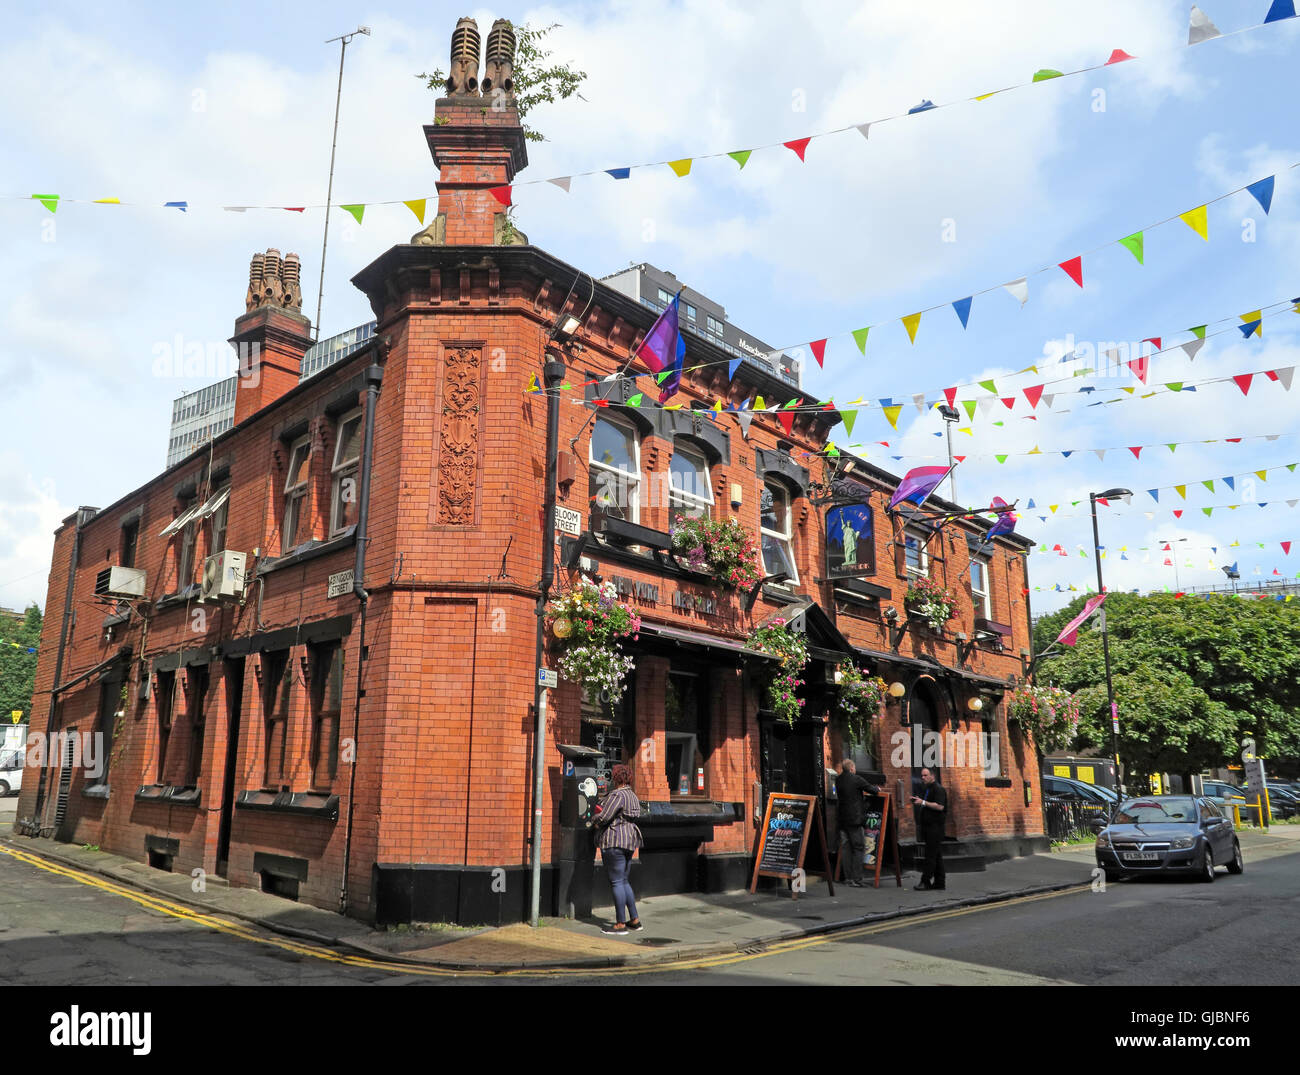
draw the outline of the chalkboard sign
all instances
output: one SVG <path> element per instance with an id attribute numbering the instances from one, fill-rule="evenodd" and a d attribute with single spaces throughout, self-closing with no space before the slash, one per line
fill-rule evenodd
<path id="1" fill-rule="evenodd" d="M 750 891 L 755 892 L 759 875 L 793 879 L 803 874 L 805 858 L 811 832 L 815 828 L 818 834 L 830 895 L 834 894 L 824 829 L 816 796 L 772 793 L 768 797 L 760 832 L 755 865 Z"/>
<path id="2" fill-rule="evenodd" d="M 874 887 L 878 888 L 882 864 L 892 865 L 896 875 L 896 885 L 902 887 L 901 862 L 898 849 L 896 820 L 891 815 L 892 796 L 888 793 L 875 796 L 865 795 L 864 834 L 865 851 L 863 864 L 874 873 Z M 853 852 L 847 844 L 838 857 L 835 876 L 838 880 L 843 874 L 843 854 Z"/>

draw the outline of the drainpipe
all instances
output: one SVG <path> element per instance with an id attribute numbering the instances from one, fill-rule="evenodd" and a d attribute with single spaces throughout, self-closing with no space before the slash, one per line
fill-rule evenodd
<path id="1" fill-rule="evenodd" d="M 368 538 L 368 509 L 373 460 L 375 409 L 384 370 L 373 362 L 365 371 L 366 397 L 357 525 L 356 530 L 353 592 L 360 602 L 357 684 L 352 741 L 354 756 L 350 772 L 343 869 L 339 903 L 340 914 L 345 914 L 348 908 L 350 863 L 353 827 L 357 765 L 360 757 L 357 751 L 364 665 L 366 654 L 365 634 L 369 596 L 363 585 Z"/>
<path id="2" fill-rule="evenodd" d="M 554 563 L 559 407 L 558 389 L 565 377 L 565 365 L 556 352 L 548 350 L 544 371 L 547 393 L 547 439 L 541 580 L 536 615 L 535 685 L 533 759 L 533 811 L 531 865 L 531 897 L 530 924 L 535 928 L 539 925 L 541 886 L 541 867 L 545 762 L 544 754 L 546 725 L 546 688 L 541 685 L 539 673 L 543 666 L 544 654 L 545 611 L 554 577 Z"/>
<path id="3" fill-rule="evenodd" d="M 80 507 L 76 514 L 74 542 L 69 565 L 66 587 L 65 601 L 53 679 L 46 724 L 45 743 L 47 752 L 53 730 L 57 701 L 56 689 L 61 684 L 69 621 L 71 617 L 76 569 L 78 565 L 83 526 L 97 513 L 97 509 Z M 33 812 L 38 832 L 43 809 L 51 760 L 47 754 L 46 763 L 40 770 L 37 795 Z"/>

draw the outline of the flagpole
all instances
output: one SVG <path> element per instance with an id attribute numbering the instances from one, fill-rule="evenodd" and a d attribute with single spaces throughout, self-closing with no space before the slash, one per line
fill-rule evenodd
<path id="1" fill-rule="evenodd" d="M 320 324 L 323 299 L 323 287 L 328 237 L 330 209 L 332 202 L 332 183 L 334 174 L 337 143 L 337 136 L 346 46 L 357 34 L 370 35 L 370 28 L 362 26 L 356 30 L 325 42 L 330 43 L 336 40 L 341 42 L 339 71 L 329 173 L 324 221 L 324 230 L 318 292 L 318 302 L 314 326 L 316 339 L 320 339 Z"/>

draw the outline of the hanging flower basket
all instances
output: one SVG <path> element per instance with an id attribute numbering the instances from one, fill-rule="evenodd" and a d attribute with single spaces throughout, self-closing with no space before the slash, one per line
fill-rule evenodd
<path id="1" fill-rule="evenodd" d="M 790 628 L 783 619 L 777 618 L 751 632 L 746 643 L 747 647 L 778 657 L 778 667 L 770 673 L 766 686 L 769 707 L 776 716 L 790 726 L 801 713 L 806 701 L 797 697 L 797 689 L 805 684 L 798 674 L 809 660 L 805 635 Z"/>
<path id="2" fill-rule="evenodd" d="M 1061 687 L 1023 685 L 1016 688 L 1006 697 L 1006 710 L 1008 720 L 1019 724 L 1026 734 L 1032 737 L 1041 752 L 1046 753 L 1066 747 L 1076 737 L 1080 716 L 1080 703 L 1076 696 Z"/>
<path id="3" fill-rule="evenodd" d="M 609 581 L 599 586 L 584 576 L 576 587 L 547 604 L 546 617 L 562 648 L 558 666 L 559 672 L 568 680 L 581 683 L 586 691 L 594 697 L 605 691 L 613 703 L 622 696 L 625 677 L 635 666 L 634 659 L 623 653 L 619 641 L 626 637 L 637 638 L 641 623 L 637 610 L 619 601 L 615 587 Z"/>
<path id="4" fill-rule="evenodd" d="M 956 597 L 953 591 L 926 577 L 919 577 L 911 580 L 905 595 L 904 604 L 909 613 L 922 620 L 934 631 L 940 631 L 951 617 L 956 604 Z"/>
<path id="5" fill-rule="evenodd" d="M 847 738 L 855 744 L 870 744 L 874 738 L 873 723 L 878 716 L 888 688 L 884 680 L 878 676 L 865 676 L 853 662 L 847 660 L 838 665 L 839 678 L 836 701 L 836 712 L 842 722 Z"/>
<path id="6" fill-rule="evenodd" d="M 723 587 L 745 589 L 754 585 L 762 577 L 756 541 L 735 519 L 713 520 L 708 518 L 688 519 L 678 519 L 670 531 L 673 553 L 691 569 L 711 576 L 716 584 Z"/>

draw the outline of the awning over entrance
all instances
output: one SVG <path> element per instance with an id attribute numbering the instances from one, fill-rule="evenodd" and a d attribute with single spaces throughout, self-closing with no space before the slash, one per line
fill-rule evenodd
<path id="1" fill-rule="evenodd" d="M 755 659 L 768 661 L 777 660 L 773 655 L 749 648 L 740 641 L 719 636 L 656 624 L 643 621 L 640 630 L 642 638 L 656 639 L 669 644 L 697 647 L 727 655 L 735 659 Z"/>
<path id="2" fill-rule="evenodd" d="M 884 662 L 925 672 L 935 675 L 945 675 L 995 690 L 1006 690 L 1013 685 L 1004 680 L 963 669 L 943 665 L 936 660 L 908 657 L 893 653 L 887 653 L 866 648 L 857 648 L 856 653 L 873 662 Z"/>

